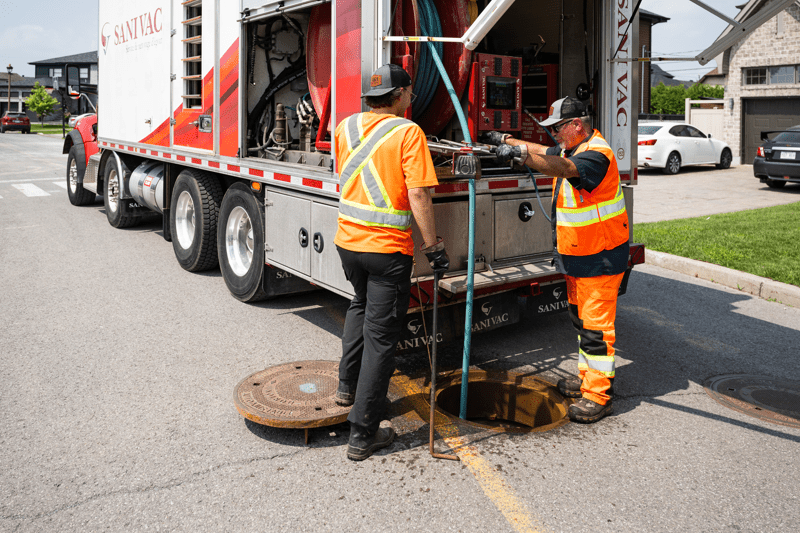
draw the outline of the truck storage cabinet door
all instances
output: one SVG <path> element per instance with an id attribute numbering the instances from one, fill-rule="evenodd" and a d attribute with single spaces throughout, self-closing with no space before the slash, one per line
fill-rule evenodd
<path id="1" fill-rule="evenodd" d="M 345 276 L 338 253 L 333 241 L 338 227 L 338 207 L 326 205 L 315 202 L 312 207 L 312 246 L 314 251 L 311 260 L 311 273 L 314 280 L 349 293 L 353 290 L 351 285 Z"/>
<path id="2" fill-rule="evenodd" d="M 265 211 L 266 224 L 265 231 L 267 249 L 266 256 L 267 263 L 292 270 L 306 276 L 310 275 L 311 239 L 311 201 L 267 190 L 267 205 Z"/>

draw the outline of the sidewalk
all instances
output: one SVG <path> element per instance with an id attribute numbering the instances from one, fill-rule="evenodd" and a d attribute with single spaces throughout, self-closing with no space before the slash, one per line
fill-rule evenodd
<path id="1" fill-rule="evenodd" d="M 761 208 L 800 202 L 800 187 L 790 185 L 783 189 L 771 189 L 753 176 L 752 165 L 740 165 L 726 170 L 719 170 L 711 166 L 689 167 L 674 176 L 665 175 L 656 169 L 639 169 L 639 183 L 634 189 L 634 223 L 652 222 L 702 216 Z M 784 283 L 704 262 L 646 249 L 646 263 L 724 285 L 766 299 L 800 308 L 800 287 Z"/>

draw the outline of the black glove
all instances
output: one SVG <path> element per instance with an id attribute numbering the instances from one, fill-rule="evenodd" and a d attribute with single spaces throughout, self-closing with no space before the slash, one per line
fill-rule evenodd
<path id="1" fill-rule="evenodd" d="M 522 159 L 522 150 L 520 146 L 511 146 L 506 144 L 502 144 L 496 148 L 495 153 L 497 162 L 503 165 L 507 164 L 514 159 Z"/>
<path id="2" fill-rule="evenodd" d="M 487 144 L 498 146 L 504 144 L 507 138 L 512 136 L 508 134 L 495 131 L 490 131 L 483 134 L 481 141 Z"/>
<path id="3" fill-rule="evenodd" d="M 434 272 L 438 274 L 444 274 L 448 270 L 450 265 L 448 256 L 441 238 L 438 238 L 438 241 L 433 245 L 421 250 L 426 256 L 430 263 L 430 265 Z"/>

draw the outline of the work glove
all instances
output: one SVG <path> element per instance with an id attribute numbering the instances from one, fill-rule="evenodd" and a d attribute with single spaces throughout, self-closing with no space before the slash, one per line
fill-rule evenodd
<path id="1" fill-rule="evenodd" d="M 504 144 L 507 138 L 511 137 L 510 134 L 494 131 L 490 131 L 483 134 L 481 141 L 486 144 L 497 146 Z"/>
<path id="2" fill-rule="evenodd" d="M 448 270 L 450 265 L 448 256 L 441 237 L 437 237 L 437 242 L 433 245 L 426 248 L 422 248 L 421 250 L 425 255 L 428 260 L 433 271 L 438 274 L 444 274 Z"/>
<path id="3" fill-rule="evenodd" d="M 527 157 L 527 150 L 523 150 L 523 146 L 512 146 L 505 144 L 501 144 L 495 149 L 495 154 L 497 162 L 502 165 L 506 165 L 513 160 L 517 160 L 519 162 L 523 162 Z"/>

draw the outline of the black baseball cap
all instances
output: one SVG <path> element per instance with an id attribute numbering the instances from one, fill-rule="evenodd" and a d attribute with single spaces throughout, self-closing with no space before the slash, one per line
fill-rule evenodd
<path id="1" fill-rule="evenodd" d="M 387 64 L 380 67 L 371 75 L 370 82 L 370 90 L 360 96 L 363 97 L 376 97 L 385 95 L 395 89 L 410 86 L 412 82 L 411 78 L 407 72 L 401 67 L 395 64 Z"/>
<path id="2" fill-rule="evenodd" d="M 586 106 L 579 100 L 569 96 L 556 101 L 551 105 L 548 118 L 540 123 L 541 126 L 551 126 L 563 120 L 573 118 L 587 116 Z"/>

